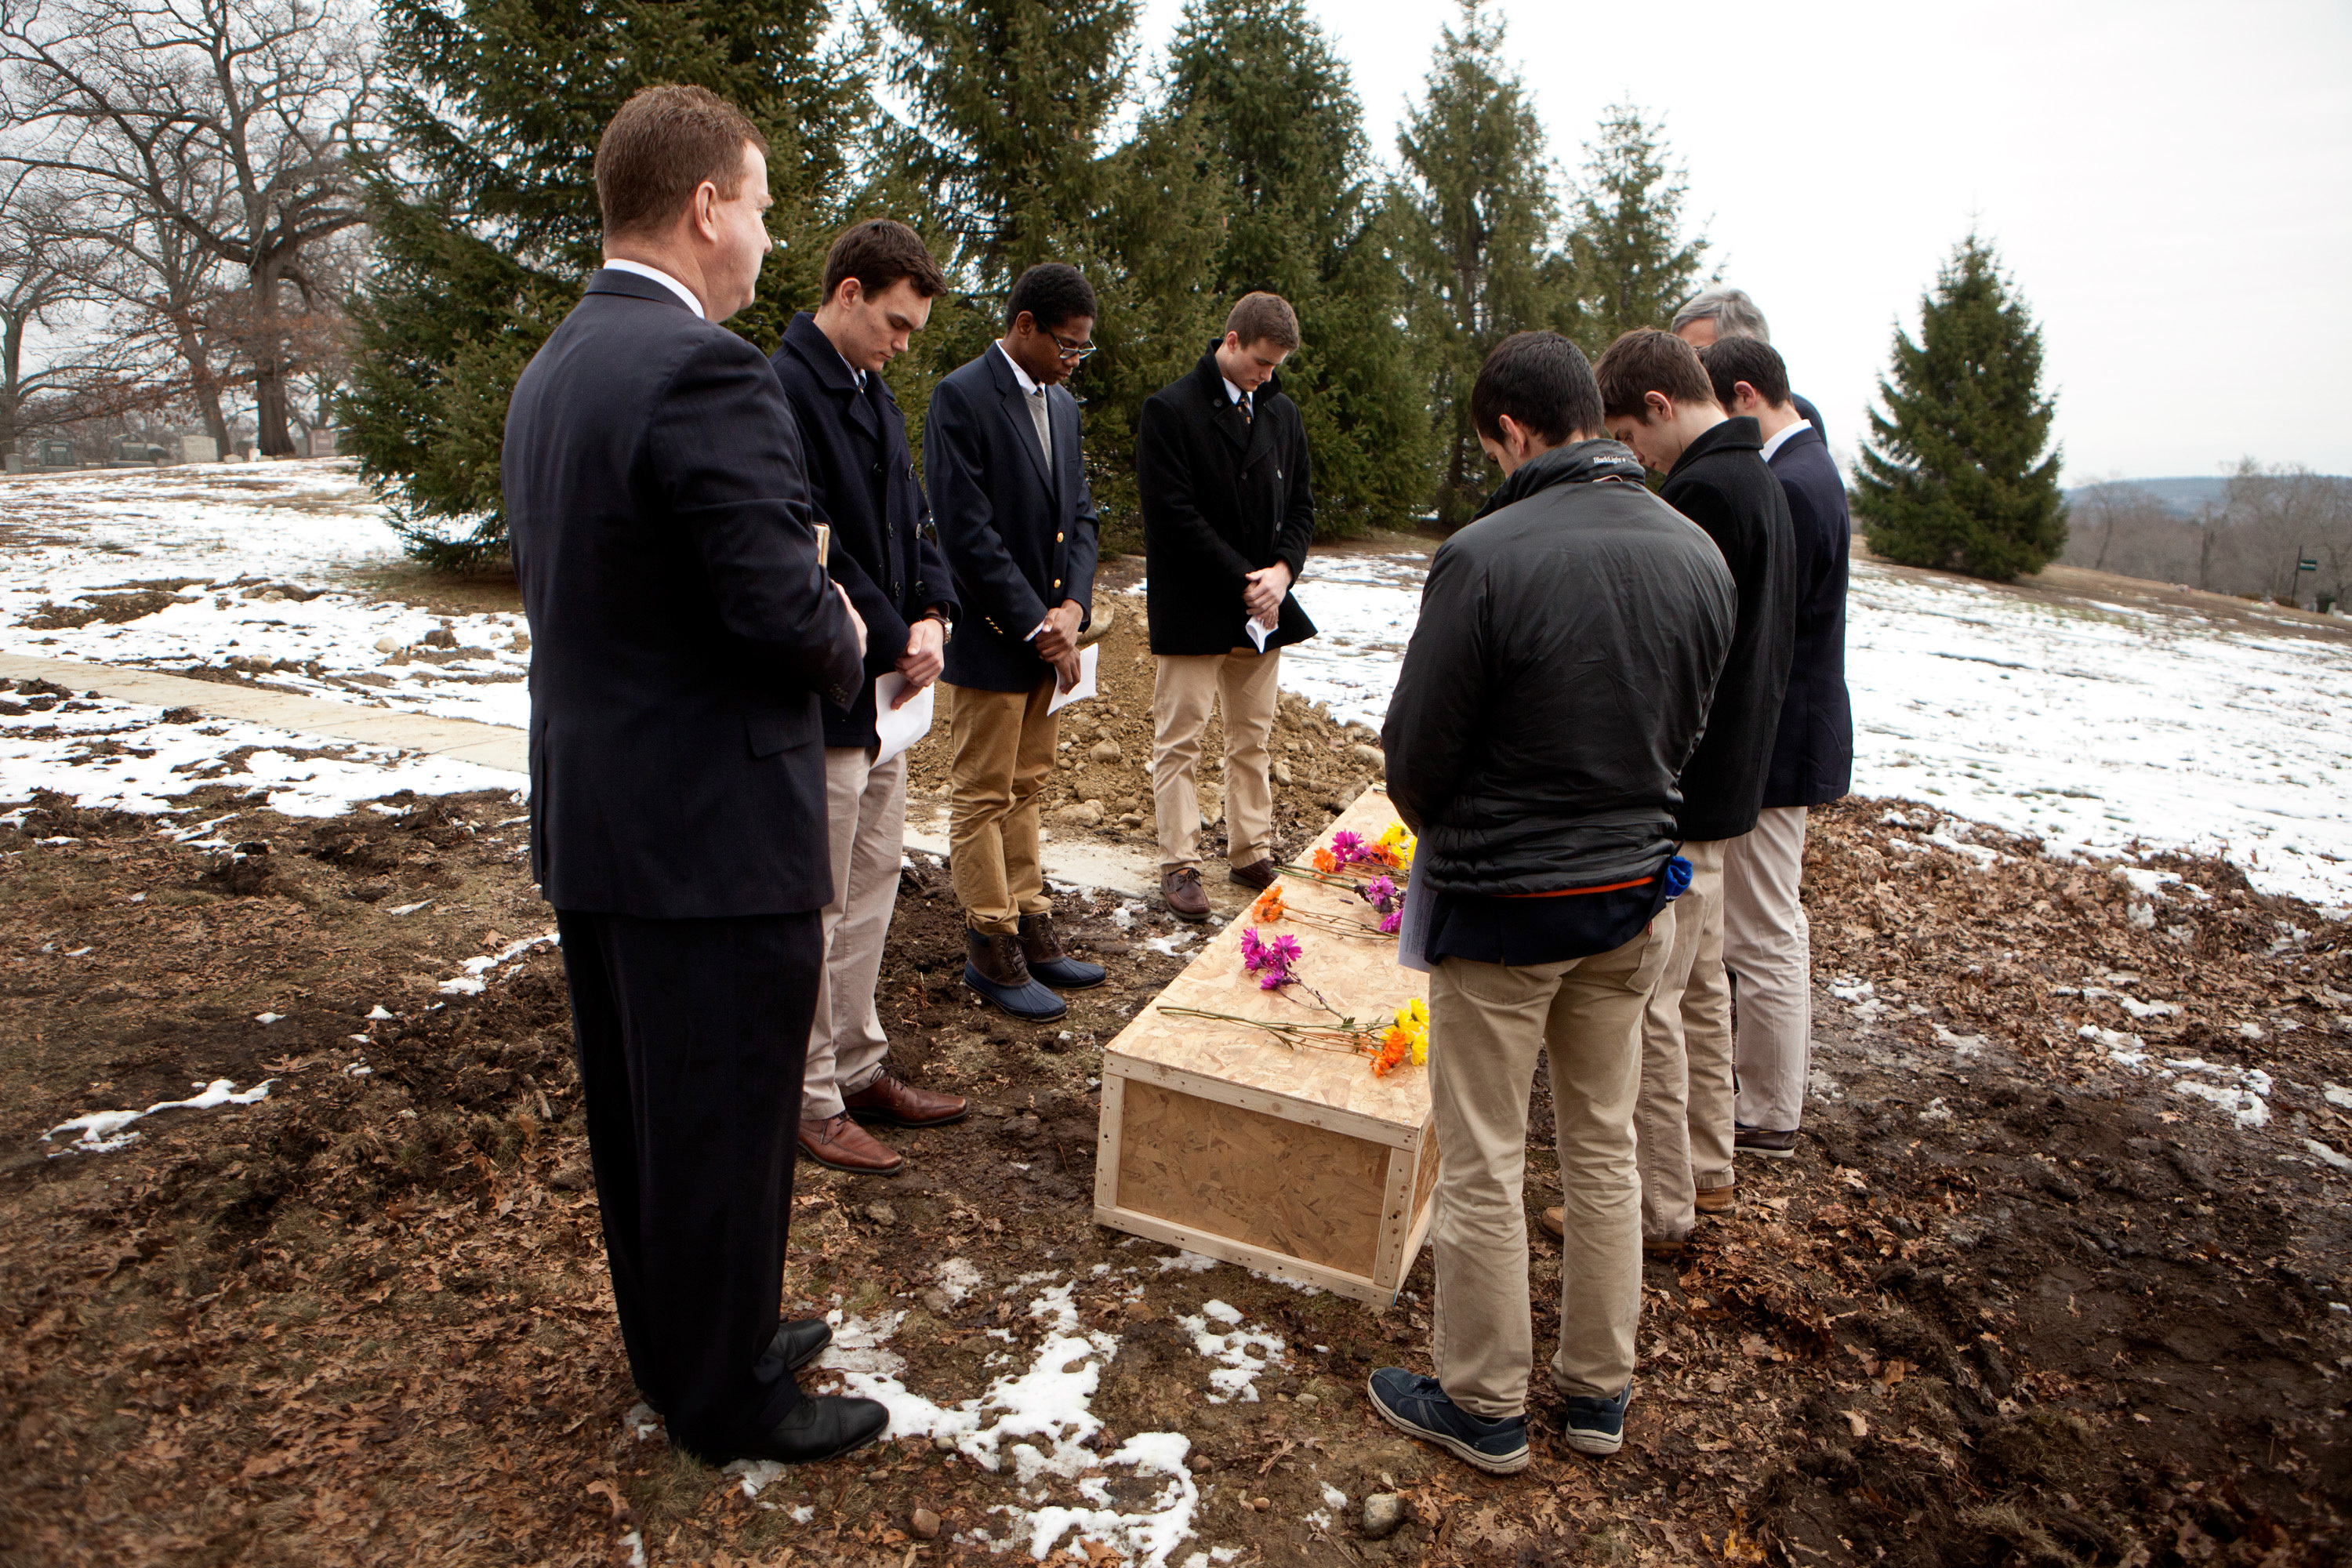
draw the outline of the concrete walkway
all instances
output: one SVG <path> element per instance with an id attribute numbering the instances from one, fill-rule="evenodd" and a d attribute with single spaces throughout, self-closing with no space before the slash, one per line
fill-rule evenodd
<path id="1" fill-rule="evenodd" d="M 205 715 L 461 760 L 520 774 L 528 774 L 528 737 L 520 729 L 361 706 L 226 683 L 82 662 L 0 653 L 0 677 L 16 680 L 46 680 L 73 690 L 164 709 L 188 708 Z M 1142 897 L 1158 892 L 1157 857 L 1082 836 L 1044 845 L 1045 870 L 1056 881 Z M 947 850 L 945 811 L 918 809 L 909 812 L 908 846 L 944 858 Z M 1203 879 L 1221 911 L 1247 902 L 1238 891 L 1225 898 L 1223 877 Z"/>
<path id="2" fill-rule="evenodd" d="M 166 709 L 189 708 L 205 715 L 457 759 L 515 773 L 528 773 L 528 738 L 520 729 L 372 708 L 226 683 L 88 663 L 0 653 L 0 677 L 21 680 L 42 679 L 82 692 Z"/>

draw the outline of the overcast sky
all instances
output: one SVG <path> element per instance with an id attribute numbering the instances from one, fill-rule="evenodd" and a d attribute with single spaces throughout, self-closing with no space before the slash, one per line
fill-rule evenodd
<path id="1" fill-rule="evenodd" d="M 1626 98 L 1659 117 L 1690 174 L 1689 213 L 1713 243 L 1708 261 L 1759 301 L 1798 388 L 1817 402 L 1840 448 L 1858 439 L 1896 321 L 1916 330 L 1918 297 L 1972 220 L 1994 241 L 2042 327 L 2069 484 L 2105 476 L 2212 475 L 2244 455 L 2352 473 L 2352 5 L 2338 0 L 1904 5 L 1804 3 L 1595 7 L 1542 0 L 1501 0 L 1507 37 L 1560 163 L 1574 172 L 1603 107 Z M 1352 68 L 1375 154 L 1394 165 L 1396 128 L 1455 8 L 1444 0 L 1307 0 Z M 1181 0 L 1146 0 L 1143 41 L 1162 48 L 1181 10 Z"/>

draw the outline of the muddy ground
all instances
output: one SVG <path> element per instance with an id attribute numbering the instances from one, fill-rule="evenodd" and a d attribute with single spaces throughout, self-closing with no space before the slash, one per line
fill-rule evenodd
<path id="1" fill-rule="evenodd" d="M 1072 896 L 1066 919 L 1113 973 L 1055 1026 L 1017 1026 L 971 1005 L 942 868 L 921 856 L 907 874 L 881 994 L 900 1072 L 978 1102 L 963 1126 L 901 1135 L 908 1173 L 884 1182 L 802 1167 L 786 1289 L 793 1310 L 897 1311 L 907 1386 L 947 1405 L 979 1392 L 1049 1327 L 1026 1303 L 1065 1281 L 1084 1328 L 1118 1338 L 1091 1406 L 1111 1436 L 1183 1431 L 1202 1503 L 1173 1563 L 1214 1548 L 1234 1563 L 2335 1563 L 2350 1560 L 2352 1275 L 2344 1177 L 2317 1150 L 2352 1154 L 2351 1061 L 2352 971 L 2344 928 L 2207 861 L 2162 862 L 2180 880 L 2149 887 L 1906 804 L 1854 800 L 1817 813 L 1806 888 L 1820 986 L 1816 1098 L 1798 1159 L 1743 1165 L 1741 1213 L 1706 1226 L 1681 1265 L 1652 1264 L 1628 1447 L 1595 1462 L 1539 1434 L 1528 1473 L 1490 1480 L 1400 1438 L 1369 1416 L 1360 1383 L 1379 1364 L 1425 1366 L 1427 1257 L 1386 1312 L 1221 1267 L 1201 1270 L 1090 1221 L 1099 1048 L 1183 961 L 1146 945 L 1174 927 L 1138 900 Z M 34 803 L 0 849 L 0 1560 L 12 1563 L 985 1563 L 1013 1509 L 1077 1500 L 912 1443 L 787 1475 L 758 1494 L 631 1431 L 635 1395 L 612 1324 L 556 956 L 528 878 L 520 808 L 509 795 L 390 801 L 327 821 L 285 819 L 215 786 L 162 822 Z M 1147 840 L 1148 683 L 1130 626 L 1107 639 L 1105 698 L 1055 784 L 1056 831 Z M 1282 831 L 1300 844 L 1375 770 L 1354 733 L 1286 703 Z M 1216 1404 L 1187 1319 L 1217 1300 L 1287 1346 L 1251 1401 Z M 185 1098 L 217 1079 L 265 1100 L 154 1114 L 110 1152 L 68 1152 L 68 1118 Z M 1557 1202 L 1548 1100 L 1538 1085 L 1527 1204 Z M 1362 1537 L 1354 1505 L 1386 1489 L 1409 1498 L 1411 1520 L 1384 1542 Z M 1117 1554 L 1065 1536 L 1059 1560 L 1097 1566 Z M 1557 1252 L 1537 1240 L 1538 1296 L 1557 1286 Z M 1122 1507 L 1153 1488 L 1106 1466 Z"/>

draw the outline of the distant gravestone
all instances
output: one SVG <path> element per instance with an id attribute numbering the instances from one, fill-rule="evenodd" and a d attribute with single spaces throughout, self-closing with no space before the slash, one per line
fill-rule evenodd
<path id="1" fill-rule="evenodd" d="M 216 442 L 208 435 L 184 434 L 177 438 L 180 450 L 180 461 L 184 463 L 213 462 L 217 460 L 218 451 Z"/>
<path id="2" fill-rule="evenodd" d="M 5 455 L 5 471 L 11 474 L 21 473 L 24 468 L 24 458 L 20 453 L 10 451 Z"/>
<path id="3" fill-rule="evenodd" d="M 331 428 L 312 429 L 309 434 L 310 457 L 316 458 L 334 457 L 337 453 L 337 431 Z"/>
<path id="4" fill-rule="evenodd" d="M 37 461 L 39 466 L 47 468 L 69 468 L 75 466 L 75 458 L 71 442 L 64 439 L 52 438 L 42 440 L 37 444 Z"/>

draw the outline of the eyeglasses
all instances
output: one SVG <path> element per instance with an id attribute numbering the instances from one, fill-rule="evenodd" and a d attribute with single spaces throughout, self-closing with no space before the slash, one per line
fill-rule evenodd
<path id="1" fill-rule="evenodd" d="M 1059 334 L 1049 331 L 1047 334 L 1056 344 L 1060 359 L 1066 363 L 1081 363 L 1097 351 L 1092 343 L 1074 344 L 1063 339 Z"/>

